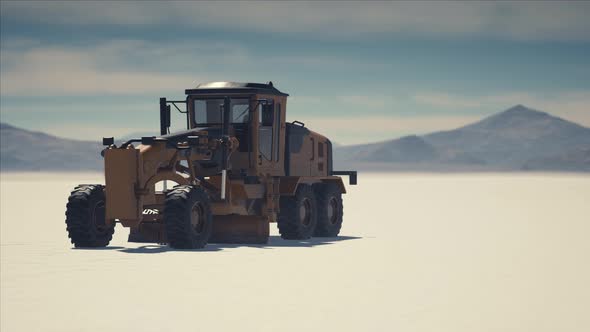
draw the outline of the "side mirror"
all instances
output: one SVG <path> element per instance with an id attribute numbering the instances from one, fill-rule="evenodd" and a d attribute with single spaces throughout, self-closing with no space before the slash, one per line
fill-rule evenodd
<path id="1" fill-rule="evenodd" d="M 168 128 L 170 127 L 170 123 L 171 115 L 170 107 L 167 103 L 166 98 L 160 98 L 160 129 L 161 135 L 164 135 L 168 134 Z"/>
<path id="2" fill-rule="evenodd" d="M 103 137 L 102 140 L 102 144 L 105 146 L 109 146 L 114 144 L 114 137 Z"/>
<path id="3" fill-rule="evenodd" d="M 274 122 L 274 104 L 264 104 L 262 105 L 261 124 L 263 126 L 272 126 Z"/>

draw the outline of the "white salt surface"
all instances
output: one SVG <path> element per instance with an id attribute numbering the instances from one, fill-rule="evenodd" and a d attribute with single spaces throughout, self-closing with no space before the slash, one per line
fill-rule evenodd
<path id="1" fill-rule="evenodd" d="M 341 238 L 309 241 L 284 241 L 278 237 L 274 224 L 269 244 L 252 246 L 212 245 L 201 251 L 174 251 L 165 246 L 126 243 L 128 230 L 117 226 L 115 237 L 108 248 L 89 250 L 72 249 L 65 231 L 64 217 L 65 203 L 70 190 L 76 183 L 102 183 L 100 174 L 8 174 L 1 175 L 1 274 L 0 331 L 7 331 L 448 331 L 590 331 L 590 177 L 586 175 L 525 174 L 460 174 L 440 175 L 418 174 L 360 174 L 358 187 L 350 187 L 345 199 L 345 219 Z"/>

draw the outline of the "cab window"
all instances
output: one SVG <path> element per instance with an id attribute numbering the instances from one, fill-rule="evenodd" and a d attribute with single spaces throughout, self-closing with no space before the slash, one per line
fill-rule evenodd
<path id="1" fill-rule="evenodd" d="M 221 124 L 222 122 L 223 113 L 222 109 L 224 104 L 224 99 L 194 99 L 194 121 L 199 125 Z M 231 113 L 231 123 L 247 123 L 249 120 L 249 99 L 245 98 L 232 98 L 230 102 L 231 108 L 230 115 Z"/>
<path id="2" fill-rule="evenodd" d="M 274 103 L 267 103 L 259 106 L 259 149 L 261 157 L 269 161 L 273 159 L 272 153 L 275 139 L 274 138 L 274 133 L 273 127 L 275 115 L 274 108 Z"/>

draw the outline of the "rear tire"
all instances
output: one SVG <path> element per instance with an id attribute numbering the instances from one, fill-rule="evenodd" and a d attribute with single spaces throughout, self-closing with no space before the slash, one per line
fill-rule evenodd
<path id="1" fill-rule="evenodd" d="M 106 223 L 105 214 L 105 210 L 106 202 L 103 185 L 78 185 L 70 194 L 66 208 L 66 221 L 68 235 L 75 247 L 103 247 L 107 246 L 112 238 L 115 225 Z"/>
<path id="2" fill-rule="evenodd" d="M 317 221 L 317 217 L 316 198 L 310 185 L 300 184 L 294 196 L 285 196 L 280 198 L 280 213 L 278 219 L 278 229 L 283 239 L 300 240 L 309 239 L 314 233 Z"/>
<path id="3" fill-rule="evenodd" d="M 339 187 L 333 184 L 320 184 L 322 185 L 315 186 L 316 192 L 318 212 L 318 220 L 314 235 L 316 237 L 335 237 L 339 234 L 343 220 L 343 212 L 342 193 Z"/>
<path id="4" fill-rule="evenodd" d="M 207 243 L 210 237 L 212 229 L 212 216 L 210 204 L 210 198 L 203 188 L 189 185 L 180 185 L 175 187 L 166 194 L 164 213 L 164 221 L 168 242 L 170 247 L 178 249 L 190 249 L 203 248 Z"/>

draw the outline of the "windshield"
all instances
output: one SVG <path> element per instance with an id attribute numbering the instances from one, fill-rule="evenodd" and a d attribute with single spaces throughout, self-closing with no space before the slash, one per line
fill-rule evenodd
<path id="1" fill-rule="evenodd" d="M 194 99 L 194 120 L 197 125 L 203 125 L 220 124 L 222 123 L 224 99 Z M 231 123 L 248 123 L 249 119 L 249 98 L 232 98 L 230 102 L 230 113 Z"/>

